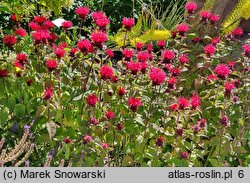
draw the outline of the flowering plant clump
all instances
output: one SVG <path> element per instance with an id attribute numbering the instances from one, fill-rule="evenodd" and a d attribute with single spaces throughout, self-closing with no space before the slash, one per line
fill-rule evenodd
<path id="1" fill-rule="evenodd" d="M 23 133 L 18 130 L 29 127 L 30 137 L 30 143 L 34 144 L 34 150 L 17 165 L 43 166 L 51 163 L 52 156 L 56 163 L 62 160 L 74 166 L 250 166 L 249 84 L 250 74 L 250 44 L 249 39 L 241 39 L 244 33 L 241 28 L 234 29 L 229 35 L 221 35 L 217 27 L 220 16 L 207 11 L 197 12 L 197 3 L 189 2 L 184 6 L 187 13 L 186 20 L 172 29 L 172 37 L 166 40 L 142 42 L 135 42 L 135 47 L 125 44 L 121 47 L 114 45 L 109 28 L 113 21 L 102 11 L 91 12 L 91 8 L 83 6 L 75 8 L 75 20 L 64 20 L 60 26 L 54 25 L 53 17 L 39 15 L 31 18 L 27 28 L 24 23 L 25 19 L 13 21 L 14 15 L 9 16 L 14 28 L 10 30 L 3 29 L 1 40 L 0 69 L 0 130 L 3 138 L 20 138 Z M 119 24 L 127 34 L 133 31 L 137 19 L 124 17 Z M 193 19 L 200 24 L 198 30 L 192 25 Z M 193 15 L 198 12 L 198 18 Z M 123 42 L 126 43 L 126 35 Z"/>

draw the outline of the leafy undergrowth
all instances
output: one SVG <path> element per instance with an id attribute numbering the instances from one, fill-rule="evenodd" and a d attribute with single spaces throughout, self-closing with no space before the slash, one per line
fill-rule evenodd
<path id="1" fill-rule="evenodd" d="M 195 4 L 190 3 L 185 6 L 188 13 L 185 23 L 180 24 L 172 32 L 172 37 L 166 41 L 150 42 L 145 44 L 137 43 L 135 49 L 126 44 L 121 47 L 109 47 L 108 30 L 109 20 L 103 12 L 89 12 L 88 7 L 81 7 L 76 9 L 80 25 L 72 25 L 72 21 L 66 21 L 58 28 L 47 18 L 43 16 L 35 16 L 29 24 L 29 30 L 21 29 L 22 18 L 12 14 L 9 19 L 13 25 L 13 30 L 4 30 L 2 41 L 0 59 L 0 126 L 1 138 L 9 139 L 0 146 L 7 152 L 14 147 L 14 140 L 22 137 L 24 127 L 29 137 L 28 145 L 32 143 L 32 152 L 26 158 L 25 153 L 19 157 L 10 157 L 12 162 L 7 162 L 6 157 L 1 156 L 0 165 L 40 166 L 47 165 L 56 166 L 63 163 L 75 166 L 250 166 L 249 79 L 249 69 L 250 47 L 249 43 L 242 43 L 239 39 L 243 32 L 241 28 L 237 28 L 229 35 L 220 37 L 216 25 L 218 16 L 205 11 L 200 12 L 199 23 L 198 27 L 191 24 L 196 8 Z M 125 35 L 131 30 L 135 23 L 133 18 L 124 18 L 122 22 Z M 93 21 L 90 27 L 84 27 L 84 21 Z M 59 36 L 54 32 L 60 32 Z M 13 163 L 14 158 L 17 163 Z"/>

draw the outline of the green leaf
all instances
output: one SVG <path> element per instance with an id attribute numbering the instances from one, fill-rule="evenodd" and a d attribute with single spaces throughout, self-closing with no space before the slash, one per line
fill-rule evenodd
<path id="1" fill-rule="evenodd" d="M 26 113 L 26 109 L 25 105 L 21 104 L 16 104 L 14 109 L 14 113 L 18 118 L 22 118 L 25 114 Z"/>
<path id="2" fill-rule="evenodd" d="M 0 111 L 0 126 L 4 126 L 8 119 L 8 112 L 6 111 Z"/>
<path id="3" fill-rule="evenodd" d="M 132 166 L 134 163 L 133 159 L 131 159 L 133 158 L 129 156 L 125 156 L 122 162 L 122 166 L 126 167 L 127 166 Z"/>

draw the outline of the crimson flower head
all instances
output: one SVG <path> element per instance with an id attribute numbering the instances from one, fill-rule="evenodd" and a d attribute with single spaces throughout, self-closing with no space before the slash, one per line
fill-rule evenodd
<path id="1" fill-rule="evenodd" d="M 155 142 L 155 143 L 158 147 L 162 147 L 164 143 L 164 137 L 158 137 Z"/>
<path id="2" fill-rule="evenodd" d="M 202 120 L 201 118 L 199 122 L 198 120 L 198 123 L 197 123 L 199 127 L 203 128 L 206 127 L 206 119 L 202 118 Z"/>
<path id="3" fill-rule="evenodd" d="M 176 136 L 182 136 L 184 132 L 185 131 L 181 128 L 177 128 L 175 131 Z"/>
<path id="4" fill-rule="evenodd" d="M 225 96 L 229 96 L 232 95 L 232 91 L 235 87 L 235 83 L 232 81 L 233 82 L 227 81 L 224 86 L 225 87 L 225 91 L 224 92 Z"/>
<path id="5" fill-rule="evenodd" d="M 127 29 L 129 32 L 131 29 L 135 24 L 135 22 L 133 18 L 128 18 L 124 17 L 122 20 L 122 24 L 124 25 L 125 29 Z"/>
<path id="6" fill-rule="evenodd" d="M 27 33 L 25 29 L 21 28 L 19 28 L 15 30 L 15 34 L 16 34 L 22 37 L 26 36 Z"/>
<path id="7" fill-rule="evenodd" d="M 90 36 L 92 41 L 94 44 L 96 46 L 101 48 L 105 42 L 106 42 L 108 38 L 107 33 L 106 33 L 102 31 L 94 31 Z"/>
<path id="8" fill-rule="evenodd" d="M 26 54 L 22 53 L 18 53 L 16 57 L 16 58 L 22 65 L 27 61 Z"/>
<path id="9" fill-rule="evenodd" d="M 0 78 L 2 78 L 7 77 L 8 73 L 9 72 L 5 69 L 0 69 Z"/>
<path id="10" fill-rule="evenodd" d="M 95 94 L 92 94 L 88 95 L 86 100 L 88 105 L 93 107 L 94 106 L 95 106 L 98 100 L 98 98 Z"/>
<path id="11" fill-rule="evenodd" d="M 201 131 L 201 127 L 197 124 L 195 124 L 195 125 L 191 127 L 194 133 L 195 134 L 199 133 Z"/>
<path id="12" fill-rule="evenodd" d="M 11 14 L 10 16 L 10 20 L 14 22 L 18 22 L 21 21 L 22 17 L 15 14 Z"/>
<path id="13" fill-rule="evenodd" d="M 187 63 L 190 61 L 187 55 L 188 54 L 184 54 L 182 55 L 178 58 L 179 60 L 182 64 Z"/>
<path id="14" fill-rule="evenodd" d="M 190 101 L 191 109 L 195 109 L 194 110 L 198 107 L 199 107 L 201 103 L 200 98 L 197 94 L 194 94 L 190 99 Z"/>
<path id="15" fill-rule="evenodd" d="M 137 42 L 136 45 L 136 49 L 137 51 L 141 51 L 143 49 L 144 45 L 143 43 L 139 42 Z"/>
<path id="16" fill-rule="evenodd" d="M 177 26 L 177 30 L 180 36 L 184 36 L 186 32 L 187 33 L 188 32 L 190 28 L 189 27 L 187 24 L 183 23 Z"/>
<path id="17" fill-rule="evenodd" d="M 177 111 L 179 107 L 180 106 L 176 103 L 171 105 L 170 104 L 170 109 L 173 111 Z"/>
<path id="18" fill-rule="evenodd" d="M 97 125 L 99 122 L 95 117 L 93 118 L 91 118 L 90 123 L 93 125 Z"/>
<path id="19" fill-rule="evenodd" d="M 75 57 L 78 51 L 78 48 L 72 48 L 69 53 L 70 58 L 71 57 Z"/>
<path id="20" fill-rule="evenodd" d="M 168 86 L 170 89 L 174 89 L 175 88 L 175 84 L 177 81 L 175 77 L 170 77 L 167 82 L 168 84 Z"/>
<path id="21" fill-rule="evenodd" d="M 244 53 L 244 55 L 249 58 L 250 58 L 250 44 L 245 44 L 242 46 Z"/>
<path id="22" fill-rule="evenodd" d="M 211 40 L 211 41 L 213 45 L 217 45 L 221 40 L 219 36 L 216 36 L 216 37 Z"/>
<path id="23" fill-rule="evenodd" d="M 103 65 L 100 69 L 101 80 L 102 79 L 104 80 L 111 79 L 114 73 L 112 68 L 106 65 L 104 67 Z"/>
<path id="24" fill-rule="evenodd" d="M 215 73 L 218 75 L 216 76 L 222 79 L 226 79 L 229 74 L 230 74 L 230 70 L 226 64 L 218 64 L 216 68 L 215 69 Z"/>
<path id="25" fill-rule="evenodd" d="M 68 29 L 72 27 L 73 25 L 71 21 L 65 21 L 62 23 L 62 27 L 65 29 Z"/>
<path id="26" fill-rule="evenodd" d="M 178 76 L 179 75 L 181 71 L 180 68 L 176 67 L 172 68 L 170 68 L 170 72 L 172 73 L 172 76 Z"/>
<path id="27" fill-rule="evenodd" d="M 118 92 L 117 92 L 120 97 L 124 96 L 126 93 L 126 89 L 124 87 L 120 87 L 118 90 Z"/>
<path id="28" fill-rule="evenodd" d="M 109 148 L 110 145 L 108 143 L 102 142 L 101 145 L 103 149 L 105 149 Z"/>
<path id="29" fill-rule="evenodd" d="M 126 61 L 130 61 L 134 54 L 134 53 L 133 49 L 131 49 L 125 48 L 122 53 L 122 54 L 125 58 Z"/>
<path id="30" fill-rule="evenodd" d="M 105 12 L 100 11 L 96 11 L 91 14 L 91 15 L 94 20 L 95 21 L 99 19 L 105 18 L 107 16 L 103 13 Z"/>
<path id="31" fill-rule="evenodd" d="M 218 78 L 216 75 L 213 74 L 211 74 L 208 76 L 207 77 L 208 82 L 212 82 L 214 79 L 215 81 L 219 79 Z"/>
<path id="32" fill-rule="evenodd" d="M 78 41 L 77 46 L 80 51 L 85 55 L 87 55 L 89 53 L 93 53 L 94 51 L 93 45 L 91 43 L 88 39 L 86 39 Z"/>
<path id="33" fill-rule="evenodd" d="M 134 112 L 135 112 L 139 109 L 137 108 L 143 105 L 142 104 L 141 100 L 135 97 L 133 98 L 129 98 L 128 101 L 129 108 Z"/>
<path id="34" fill-rule="evenodd" d="M 5 35 L 2 39 L 5 45 L 7 45 L 10 49 L 15 43 L 16 45 L 17 40 L 15 36 L 13 35 Z"/>
<path id="35" fill-rule="evenodd" d="M 181 159 L 187 159 L 188 160 L 189 159 L 189 155 L 188 152 L 181 152 Z"/>
<path id="36" fill-rule="evenodd" d="M 165 49 L 162 53 L 162 62 L 165 63 L 171 63 L 172 61 L 175 57 L 175 52 L 174 51 Z"/>
<path id="37" fill-rule="evenodd" d="M 138 53 L 137 56 L 138 61 L 143 62 L 145 62 L 149 60 L 149 53 L 145 51 L 142 52 L 142 51 Z"/>
<path id="38" fill-rule="evenodd" d="M 211 45 L 206 45 L 204 48 L 204 53 L 209 57 L 210 57 L 215 54 L 216 50 L 216 46 L 215 48 L 214 46 L 210 44 Z"/>
<path id="39" fill-rule="evenodd" d="M 47 60 L 46 63 L 46 65 L 49 71 L 52 71 L 56 69 L 58 65 L 58 63 L 54 60 Z"/>
<path id="40" fill-rule="evenodd" d="M 218 14 L 211 14 L 210 18 L 210 22 L 213 26 L 214 25 L 218 22 L 220 18 Z"/>
<path id="41" fill-rule="evenodd" d="M 207 11 L 200 11 L 200 17 L 203 18 L 201 19 L 205 21 L 209 19 L 210 19 L 211 15 L 211 12 Z"/>
<path id="42" fill-rule="evenodd" d="M 115 116 L 114 112 L 110 111 L 112 110 L 107 110 L 109 111 L 106 111 L 105 116 L 106 114 L 106 117 L 110 120 L 112 120 Z"/>
<path id="43" fill-rule="evenodd" d="M 66 51 L 62 48 L 58 48 L 54 50 L 54 52 L 58 59 L 60 59 L 65 56 Z"/>
<path id="44" fill-rule="evenodd" d="M 106 49 L 106 51 L 105 51 L 109 58 L 113 58 L 114 56 L 114 52 L 110 49 Z"/>
<path id="45" fill-rule="evenodd" d="M 147 51 L 150 53 L 152 53 L 153 49 L 153 45 L 154 44 L 151 43 L 147 44 Z"/>
<path id="46" fill-rule="evenodd" d="M 117 125 L 117 130 L 120 131 L 124 128 L 122 123 L 117 123 L 116 127 Z"/>
<path id="47" fill-rule="evenodd" d="M 48 20 L 45 22 L 44 22 L 43 26 L 47 29 L 51 29 L 55 26 L 52 21 Z"/>
<path id="48" fill-rule="evenodd" d="M 64 139 L 64 143 L 69 144 L 74 140 L 69 139 L 71 138 L 65 137 Z"/>
<path id="49" fill-rule="evenodd" d="M 193 14 L 194 14 L 195 11 L 198 7 L 196 3 L 194 2 L 187 2 L 185 6 L 185 9 L 188 13 Z"/>
<path id="50" fill-rule="evenodd" d="M 160 85 L 165 81 L 166 75 L 164 71 L 158 68 L 154 67 L 153 66 L 150 70 L 149 76 L 153 83 L 153 85 Z"/>
<path id="51" fill-rule="evenodd" d="M 91 138 L 93 137 L 88 134 L 86 134 L 83 139 L 83 143 L 86 144 L 92 142 L 93 139 Z"/>
<path id="52" fill-rule="evenodd" d="M 106 30 L 107 25 L 110 24 L 110 20 L 105 16 L 101 17 L 103 18 L 98 18 L 95 20 L 95 24 L 102 30 Z"/>
<path id="53" fill-rule="evenodd" d="M 149 65 L 148 66 L 147 62 L 141 62 L 141 71 L 140 69 L 141 73 L 145 74 Z"/>
<path id="54" fill-rule="evenodd" d="M 44 23 L 47 19 L 45 16 L 35 16 L 33 20 L 35 22 L 40 24 Z"/>
<path id="55" fill-rule="evenodd" d="M 225 127 L 229 125 L 229 117 L 225 115 L 226 116 L 223 116 L 220 120 L 221 125 L 225 126 Z"/>
<path id="56" fill-rule="evenodd" d="M 139 62 L 129 62 L 127 66 L 128 66 L 128 68 L 131 72 L 133 75 L 137 75 L 137 74 L 141 69 L 141 63 Z"/>
<path id="57" fill-rule="evenodd" d="M 86 19 L 88 14 L 89 14 L 90 11 L 88 7 L 84 6 L 82 7 L 80 7 L 76 8 L 75 12 L 81 19 L 85 20 Z"/>
<path id="58" fill-rule="evenodd" d="M 165 47 L 166 43 L 166 41 L 162 40 L 158 41 L 157 40 L 157 45 L 159 49 L 163 49 Z"/>
<path id="59" fill-rule="evenodd" d="M 43 99 L 44 97 L 44 100 L 48 100 L 52 98 L 53 97 L 53 93 L 54 87 L 52 86 L 50 87 L 45 89 L 44 95 Z"/>
<path id="60" fill-rule="evenodd" d="M 242 28 L 240 27 L 235 28 L 232 32 L 232 35 L 237 38 L 238 38 L 244 34 L 244 32 Z"/>
<path id="61" fill-rule="evenodd" d="M 183 97 L 179 97 L 181 98 L 178 98 L 178 105 L 180 110 L 184 110 L 185 109 L 189 106 L 189 101 Z"/>

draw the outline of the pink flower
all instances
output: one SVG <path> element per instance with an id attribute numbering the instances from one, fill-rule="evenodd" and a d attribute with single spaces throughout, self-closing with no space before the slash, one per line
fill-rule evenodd
<path id="1" fill-rule="evenodd" d="M 25 29 L 21 28 L 17 28 L 19 29 L 16 29 L 15 34 L 16 34 L 22 37 L 26 36 L 27 33 Z"/>
<path id="2" fill-rule="evenodd" d="M 179 60 L 182 64 L 187 63 L 190 61 L 187 55 L 188 54 L 184 54 L 182 55 L 178 58 Z"/>
<path id="3" fill-rule="evenodd" d="M 129 61 L 133 56 L 134 55 L 134 51 L 131 49 L 125 48 L 122 53 L 125 58 L 125 60 Z"/>
<path id="4" fill-rule="evenodd" d="M 65 21 L 62 23 L 62 27 L 65 29 L 68 29 L 72 27 L 73 25 L 71 21 Z"/>
<path id="5" fill-rule="evenodd" d="M 145 62 L 149 60 L 149 53 L 144 51 L 142 52 L 140 52 L 137 54 L 137 58 L 139 62 Z"/>
<path id="6" fill-rule="evenodd" d="M 203 119 L 199 119 L 201 120 L 197 122 L 197 125 L 202 128 L 206 127 L 206 119 L 202 118 Z"/>
<path id="7" fill-rule="evenodd" d="M 165 81 L 166 75 L 164 71 L 158 68 L 154 67 L 152 67 L 150 71 L 149 76 L 153 83 L 153 85 L 160 85 Z"/>
<path id="8" fill-rule="evenodd" d="M 95 22 L 96 21 L 99 19 L 101 19 L 106 18 L 106 14 L 105 16 L 104 12 L 100 11 L 96 11 L 92 13 L 92 16 Z"/>
<path id="9" fill-rule="evenodd" d="M 35 22 L 40 24 L 45 22 L 47 19 L 45 16 L 35 16 L 33 20 Z"/>
<path id="10" fill-rule="evenodd" d="M 111 77 L 112 77 L 114 73 L 112 68 L 106 65 L 104 67 L 103 65 L 100 69 L 101 80 L 102 79 L 104 80 L 111 79 Z"/>
<path id="11" fill-rule="evenodd" d="M 84 6 L 82 7 L 78 7 L 75 11 L 75 12 L 81 19 L 85 20 L 90 11 L 88 7 Z"/>
<path id="12" fill-rule="evenodd" d="M 145 74 L 147 70 L 148 66 L 149 65 L 145 62 L 141 62 L 141 66 L 139 67 L 141 67 L 140 72 L 141 70 L 142 74 Z"/>
<path id="13" fill-rule="evenodd" d="M 113 58 L 114 56 L 114 52 L 110 49 L 106 49 L 106 54 L 107 54 L 109 58 Z"/>
<path id="14" fill-rule="evenodd" d="M 43 26 L 47 28 L 45 29 L 51 29 L 55 26 L 52 21 L 48 20 L 44 22 Z"/>
<path id="15" fill-rule="evenodd" d="M 98 100 L 98 98 L 95 94 L 92 94 L 88 95 L 86 100 L 88 105 L 93 107 L 94 106 L 95 106 Z"/>
<path id="16" fill-rule="evenodd" d="M 211 40 L 211 41 L 213 45 L 217 45 L 221 40 L 219 36 L 216 36 L 216 37 Z"/>
<path id="17" fill-rule="evenodd" d="M 207 77 L 208 82 L 211 82 L 213 80 L 218 80 L 218 77 L 216 75 L 212 74 L 208 76 Z"/>
<path id="18" fill-rule="evenodd" d="M 217 23 L 220 18 L 218 14 L 211 14 L 210 19 L 211 24 L 213 25 Z"/>
<path id="19" fill-rule="evenodd" d="M 194 12 L 198 7 L 196 3 L 194 2 L 187 2 L 185 6 L 185 10 L 189 13 L 193 14 Z"/>
<path id="20" fill-rule="evenodd" d="M 93 53 L 94 51 L 94 50 L 93 46 L 89 40 L 85 39 L 83 40 L 78 41 L 77 46 L 81 52 L 85 55 L 89 53 Z"/>
<path id="21" fill-rule="evenodd" d="M 123 124 L 121 123 L 117 123 L 116 127 L 117 125 L 117 130 L 120 131 L 123 129 Z"/>
<path id="22" fill-rule="evenodd" d="M 66 51 L 65 50 L 61 48 L 56 48 L 58 49 L 54 50 L 54 52 L 58 59 L 60 59 L 65 56 Z"/>
<path id="23" fill-rule="evenodd" d="M 162 53 L 162 62 L 165 63 L 171 63 L 172 61 L 175 57 L 175 52 L 174 51 L 165 49 Z"/>
<path id="24" fill-rule="evenodd" d="M 109 144 L 107 143 L 102 142 L 101 145 L 103 149 L 105 149 L 109 148 Z"/>
<path id="25" fill-rule="evenodd" d="M 217 75 L 217 77 L 218 77 L 222 79 L 228 78 L 226 77 L 230 74 L 230 70 L 226 64 L 218 64 L 216 68 L 215 67 L 215 71 Z"/>
<path id="26" fill-rule="evenodd" d="M 120 97 L 124 96 L 126 93 L 126 89 L 124 87 L 120 87 L 118 90 L 118 92 L 117 92 Z"/>
<path id="27" fill-rule="evenodd" d="M 185 109 L 189 106 L 189 101 L 183 97 L 179 97 L 181 98 L 178 98 L 178 105 L 180 110 L 184 110 Z"/>
<path id="28" fill-rule="evenodd" d="M 46 63 L 46 65 L 49 71 L 52 71 L 56 69 L 58 65 L 58 63 L 54 60 L 47 60 Z"/>
<path id="29" fill-rule="evenodd" d="M 229 117 L 227 116 L 223 116 L 220 120 L 221 125 L 225 126 L 225 127 L 229 125 Z"/>
<path id="30" fill-rule="evenodd" d="M 136 45 L 136 49 L 137 51 L 141 51 L 144 45 L 143 43 L 139 42 L 137 42 Z"/>
<path id="31" fill-rule="evenodd" d="M 175 84 L 177 81 L 175 77 L 170 77 L 167 82 L 168 83 L 168 87 L 172 90 L 175 88 Z"/>
<path id="32" fill-rule="evenodd" d="M 106 42 L 108 38 L 108 37 L 106 33 L 102 31 L 95 31 L 90 35 L 92 42 L 93 40 L 94 45 L 98 47 L 102 47 L 105 41 Z"/>
<path id="33" fill-rule="evenodd" d="M 235 83 L 233 82 L 227 81 L 224 86 L 225 87 L 225 91 L 224 92 L 225 96 L 229 96 L 232 95 L 232 91 L 235 87 Z"/>
<path id="34" fill-rule="evenodd" d="M 108 119 L 111 120 L 115 117 L 115 114 L 110 110 L 111 111 L 106 111 L 106 113 L 105 114 Z"/>
<path id="35" fill-rule="evenodd" d="M 201 127 L 197 124 L 195 124 L 195 125 L 191 127 L 194 133 L 195 134 L 196 134 L 201 131 Z"/>
<path id="36" fill-rule="evenodd" d="M 216 53 L 216 48 L 212 45 L 206 45 L 204 48 L 204 50 L 205 54 L 209 57 L 213 55 L 214 55 L 215 51 Z"/>
<path id="37" fill-rule="evenodd" d="M 110 23 L 109 19 L 105 16 L 104 17 L 96 19 L 95 22 L 96 25 L 100 28 L 104 30 L 105 30 L 108 24 Z"/>
<path id="38" fill-rule="evenodd" d="M 177 30 L 179 34 L 179 35 L 184 36 L 186 32 L 187 33 L 188 32 L 190 28 L 189 27 L 187 24 L 183 23 L 177 26 Z"/>
<path id="39" fill-rule="evenodd" d="M 200 11 L 200 15 L 203 21 L 204 20 L 208 20 L 211 16 L 211 12 L 207 11 Z"/>
<path id="40" fill-rule="evenodd" d="M 10 49 L 15 43 L 16 45 L 17 40 L 15 36 L 13 35 L 5 35 L 2 39 L 5 45 L 6 44 Z"/>
<path id="41" fill-rule="evenodd" d="M 138 107 L 142 106 L 141 100 L 135 97 L 133 98 L 129 98 L 128 101 L 129 108 L 134 112 L 136 112 L 138 109 Z"/>
<path id="42" fill-rule="evenodd" d="M 165 47 L 166 43 L 166 41 L 162 40 L 158 41 L 157 42 L 157 46 L 160 48 L 158 49 L 163 49 Z"/>
<path id="43" fill-rule="evenodd" d="M 190 101 L 191 109 L 195 109 L 194 110 L 198 107 L 199 107 L 201 103 L 200 98 L 197 94 L 194 94 L 190 99 Z"/>
<path id="44" fill-rule="evenodd" d="M 189 157 L 188 152 L 181 152 L 181 159 L 187 159 L 188 161 Z"/>
<path id="45" fill-rule="evenodd" d="M 1 69 L 0 67 L 0 78 L 2 78 L 7 77 L 8 73 L 9 72 L 5 69 Z"/>
<path id="46" fill-rule="evenodd" d="M 135 22 L 133 18 L 128 18 L 124 17 L 122 20 L 122 24 L 124 25 L 125 29 L 127 29 L 129 32 L 131 29 L 135 24 Z"/>
<path id="47" fill-rule="evenodd" d="M 170 107 L 171 110 L 173 111 L 177 111 L 179 107 L 179 106 L 176 102 L 174 105 L 173 103 Z"/>
<path id="48" fill-rule="evenodd" d="M 250 58 L 250 44 L 245 44 L 242 46 L 244 53 L 244 55 L 249 58 Z"/>
<path id="49" fill-rule="evenodd" d="M 152 43 L 148 43 L 150 44 L 147 44 L 147 51 L 150 53 L 152 53 L 153 48 L 153 44 Z"/>
<path id="50" fill-rule="evenodd" d="M 88 134 L 86 134 L 83 139 L 83 143 L 86 144 L 92 142 L 93 139 L 91 138 L 93 137 Z"/>
<path id="51" fill-rule="evenodd" d="M 22 65 L 27 61 L 26 54 L 22 53 L 18 53 L 16 57 L 16 58 Z"/>
<path id="52" fill-rule="evenodd" d="M 129 62 L 128 64 L 128 68 L 131 72 L 134 76 L 135 75 L 141 70 L 141 66 L 140 62 Z"/>
<path id="53" fill-rule="evenodd" d="M 158 137 L 156 140 L 155 144 L 159 147 L 162 147 L 164 142 L 164 137 Z"/>
<path id="54" fill-rule="evenodd" d="M 243 29 L 240 27 L 235 28 L 232 32 L 232 35 L 237 38 L 243 35 L 244 33 Z"/>
<path id="55" fill-rule="evenodd" d="M 45 89 L 44 95 L 43 99 L 44 97 L 44 100 L 48 100 L 52 98 L 53 97 L 53 93 L 54 87 L 52 86 L 50 87 Z"/>
<path id="56" fill-rule="evenodd" d="M 99 122 L 96 118 L 91 118 L 90 123 L 90 124 L 95 125 L 99 124 Z"/>
<path id="57" fill-rule="evenodd" d="M 174 68 L 170 68 L 170 72 L 172 73 L 172 76 L 178 76 L 179 75 L 181 71 L 180 72 L 180 68 L 176 67 Z"/>

